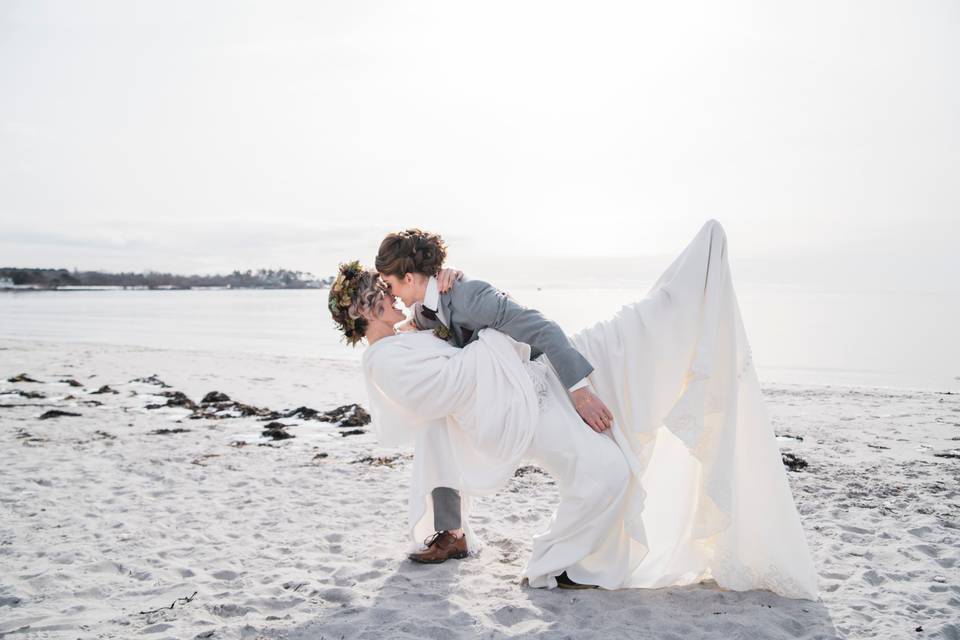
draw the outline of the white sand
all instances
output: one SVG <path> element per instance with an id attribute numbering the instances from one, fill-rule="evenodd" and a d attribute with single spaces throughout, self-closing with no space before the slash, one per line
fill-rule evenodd
<path id="1" fill-rule="evenodd" d="M 479 558 L 425 567 L 405 560 L 409 451 L 390 466 L 355 461 L 395 453 L 378 448 L 371 433 L 341 437 L 344 428 L 314 421 L 282 419 L 296 438 L 273 442 L 260 435 L 264 422 L 251 418 L 189 420 L 185 408 L 145 409 L 160 387 L 129 380 L 154 374 L 198 403 L 204 394 L 216 389 L 241 402 L 283 411 L 304 405 L 324 411 L 365 399 L 357 364 L 304 359 L 4 340 L 0 342 L 0 391 L 36 391 L 46 395 L 38 400 L 4 392 L 0 409 L 0 638 L 498 638 L 960 638 L 960 460 L 932 455 L 960 449 L 960 395 L 860 388 L 764 385 L 776 432 L 804 438 L 781 438 L 782 449 L 800 454 L 810 466 L 789 476 L 821 577 L 822 602 L 790 600 L 762 591 L 737 593 L 707 583 L 685 588 L 611 591 L 532 590 L 518 584 L 533 533 L 544 527 L 557 499 L 550 477 L 534 471 L 514 479 L 506 490 L 479 503 L 476 528 L 488 545 Z M 37 418 L 51 408 L 82 413 L 81 417 Z M 9 383 L 6 379 L 23 371 L 40 383 Z M 159 428 L 187 428 L 189 432 L 154 436 Z M 120 394 L 89 395 L 106 383 Z M 57 381 L 74 377 L 82 389 Z"/>

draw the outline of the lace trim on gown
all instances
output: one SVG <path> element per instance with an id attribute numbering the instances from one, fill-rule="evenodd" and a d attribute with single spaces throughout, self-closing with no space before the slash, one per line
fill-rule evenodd
<path id="1" fill-rule="evenodd" d="M 524 363 L 525 369 L 532 382 L 537 398 L 539 408 L 542 413 L 544 406 L 548 392 L 548 386 L 546 378 L 546 364 L 539 360 L 532 360 Z"/>
<path id="2" fill-rule="evenodd" d="M 719 223 L 711 219 L 663 274 L 644 299 L 624 306 L 614 317 L 582 330 L 572 337 L 573 345 L 596 367 L 592 382 L 615 414 L 622 433 L 617 442 L 636 461 L 642 474 L 653 458 L 658 428 L 664 426 L 699 464 L 682 473 L 692 511 L 672 517 L 671 524 L 682 523 L 691 566 L 703 572 L 701 579 L 713 577 L 721 587 L 737 590 L 763 588 L 787 597 L 817 599 L 816 574 L 811 559 L 762 401 L 757 373 L 731 282 L 725 233 Z M 645 523 L 640 516 L 646 510 L 643 476 L 625 528 L 633 539 L 646 545 L 646 527 L 666 529 L 655 517 Z M 737 511 L 745 499 L 754 500 L 760 509 L 768 509 L 775 521 L 761 524 Z M 667 573 L 643 577 L 645 583 L 681 584 L 684 579 Z M 744 477 L 773 483 L 769 488 L 744 485 Z M 762 460 L 750 460 L 753 453 L 765 456 Z"/>
<path id="3" fill-rule="evenodd" d="M 759 571 L 742 563 L 727 549 L 723 549 L 714 555 L 711 570 L 712 577 L 719 584 L 725 588 L 740 591 L 759 589 L 765 589 L 782 596 L 790 598 L 810 598 L 809 587 L 798 580 L 788 575 L 779 567 L 770 563 L 763 571 Z"/>
<path id="4" fill-rule="evenodd" d="M 689 370 L 686 384 L 665 423 L 672 433 L 678 437 L 698 460 L 709 468 L 716 461 L 721 437 L 719 424 L 707 424 L 709 416 L 715 412 L 718 402 L 709 389 L 710 376 Z M 765 589 L 788 598 L 810 598 L 809 587 L 786 573 L 776 564 L 769 564 L 761 570 L 744 563 L 723 544 L 715 548 L 708 573 L 722 587 L 738 591 Z M 694 537 L 706 540 L 722 533 L 729 525 L 733 497 L 728 482 L 711 482 L 711 478 L 704 476 L 700 491 L 700 507 L 694 521 Z M 746 376 L 755 374 L 752 350 L 748 347 L 738 363 L 735 378 L 738 387 Z"/>

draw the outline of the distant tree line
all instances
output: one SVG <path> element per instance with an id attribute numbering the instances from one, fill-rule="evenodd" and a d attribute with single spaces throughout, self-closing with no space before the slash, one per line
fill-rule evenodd
<path id="1" fill-rule="evenodd" d="M 319 278 L 308 272 L 280 269 L 236 270 L 227 275 L 183 275 L 151 271 L 141 273 L 125 272 L 117 273 L 60 269 L 20 268 L 0 268 L 0 280 L 9 279 L 16 285 L 31 285 L 43 288 L 56 288 L 62 286 L 120 286 L 158 288 L 224 287 L 239 288 L 276 288 L 287 289 L 320 288 L 331 285 L 333 278 Z"/>

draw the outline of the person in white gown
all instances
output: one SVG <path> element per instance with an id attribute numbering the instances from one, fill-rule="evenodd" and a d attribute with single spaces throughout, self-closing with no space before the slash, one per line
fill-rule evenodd
<path id="1" fill-rule="evenodd" d="M 613 316 L 571 336 L 571 342 L 594 366 L 589 383 L 614 415 L 613 428 L 600 434 L 585 426 L 548 360 L 529 361 L 530 347 L 494 329 L 483 329 L 475 342 L 458 349 L 430 331 L 396 332 L 394 326 L 404 318 L 375 276 L 354 263 L 338 277 L 339 292 L 331 290 L 331 311 L 351 342 L 368 339 L 362 360 L 376 432 L 383 445 L 416 444 L 410 496 L 411 542 L 432 529 L 429 494 L 433 486 L 457 487 L 462 496 L 463 528 L 471 554 L 483 547 L 470 525 L 472 498 L 501 488 L 524 459 L 533 459 L 557 479 L 561 499 L 545 530 L 534 537 L 532 554 L 521 574 L 530 587 L 554 588 L 561 572 L 574 581 L 606 589 L 667 587 L 712 579 L 721 587 L 735 590 L 766 589 L 790 598 L 818 599 L 817 576 L 765 408 L 731 280 L 725 231 L 711 218 L 640 300 L 627 304 Z"/>

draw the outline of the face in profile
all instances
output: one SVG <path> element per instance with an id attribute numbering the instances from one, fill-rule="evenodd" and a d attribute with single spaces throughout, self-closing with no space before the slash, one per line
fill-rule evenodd
<path id="1" fill-rule="evenodd" d="M 406 319 L 403 313 L 396 306 L 397 298 L 390 293 L 386 293 L 380 303 L 379 313 L 381 313 L 379 319 L 389 324 L 396 324 L 402 322 Z"/>
<path id="2" fill-rule="evenodd" d="M 411 308 L 417 300 L 415 282 L 411 274 L 406 274 L 402 279 L 394 274 L 380 274 L 382 279 L 387 285 L 389 292 L 394 296 L 400 299 L 407 308 Z"/>

